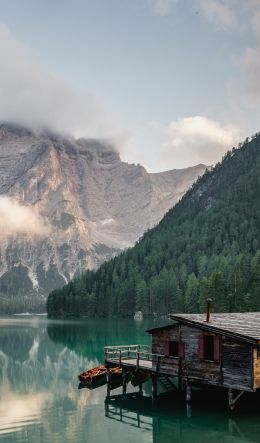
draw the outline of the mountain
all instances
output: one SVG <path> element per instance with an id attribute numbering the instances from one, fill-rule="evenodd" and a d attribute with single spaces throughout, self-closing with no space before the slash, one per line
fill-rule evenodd
<path id="1" fill-rule="evenodd" d="M 175 207 L 171 209 L 157 226 L 145 234 L 135 247 L 127 250 L 117 257 L 105 263 L 95 272 L 87 272 L 62 289 L 53 291 L 48 298 L 47 308 L 49 316 L 54 317 L 94 315 L 101 316 L 132 316 L 135 311 L 141 310 L 146 314 L 166 314 L 171 311 L 203 312 L 205 308 L 205 298 L 212 296 L 214 309 L 221 312 L 260 310 L 260 134 L 256 134 L 251 140 L 247 139 L 239 148 L 227 153 L 222 162 L 206 173 L 198 180 Z"/>
<path id="2" fill-rule="evenodd" d="M 199 175 L 203 174 L 206 166 L 202 165 L 180 170 L 168 171 L 164 173 L 150 174 L 141 166 L 122 162 L 117 151 L 108 142 L 88 139 L 75 139 L 51 133 L 47 131 L 33 132 L 25 128 L 3 123 L 0 127 L 0 226 L 8 209 L 10 214 L 0 233 L 0 294 L 10 296 L 35 294 L 46 295 L 55 287 L 63 285 L 83 270 L 96 268 L 105 260 L 134 244 L 143 232 L 158 223 L 168 209 L 176 203 Z M 19 210 L 26 211 L 30 219 L 22 229 L 19 225 L 20 214 Z M 16 205 L 12 211 L 12 205 Z"/>

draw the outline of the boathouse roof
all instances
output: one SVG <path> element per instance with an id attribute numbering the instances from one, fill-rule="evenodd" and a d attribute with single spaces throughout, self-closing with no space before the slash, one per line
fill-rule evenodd
<path id="1" fill-rule="evenodd" d="M 252 342 L 254 343 L 260 341 L 260 312 L 250 312 L 248 313 L 217 313 L 211 314 L 209 322 L 207 322 L 205 314 L 170 314 L 169 316 L 172 320 L 188 324 L 195 327 L 199 327 L 206 330 L 219 333 L 223 335 L 234 336 L 248 342 Z"/>

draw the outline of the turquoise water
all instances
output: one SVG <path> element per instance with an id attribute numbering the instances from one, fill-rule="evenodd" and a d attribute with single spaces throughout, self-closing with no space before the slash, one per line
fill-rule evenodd
<path id="1" fill-rule="evenodd" d="M 151 387 L 148 381 L 144 386 L 143 398 L 138 394 L 136 389 L 129 387 L 127 400 L 121 398 L 122 387 L 112 391 L 112 398 L 106 400 L 106 386 L 94 390 L 78 389 L 77 376 L 79 372 L 103 362 L 103 349 L 104 345 L 123 344 L 150 344 L 150 337 L 144 330 L 157 325 L 155 321 L 136 322 L 128 320 L 96 320 L 81 322 L 53 322 L 36 316 L 35 318 L 0 319 L 0 442 L 79 442 L 130 443 L 134 442 L 174 443 L 201 442 L 205 443 L 230 442 L 260 442 L 260 398 L 250 394 L 241 399 L 234 415 L 229 415 L 226 396 L 223 391 L 202 392 L 194 391 L 191 411 L 187 411 L 183 394 L 166 394 L 161 386 L 157 409 L 151 406 Z"/>

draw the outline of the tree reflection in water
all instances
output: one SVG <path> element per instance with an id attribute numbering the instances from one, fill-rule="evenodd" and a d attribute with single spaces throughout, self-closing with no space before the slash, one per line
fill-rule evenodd
<path id="1" fill-rule="evenodd" d="M 161 394 L 158 409 L 152 409 L 149 382 L 145 386 L 143 398 L 136 394 L 128 395 L 126 401 L 121 400 L 122 387 L 112 391 L 114 399 L 107 399 L 104 406 L 106 395 L 106 385 L 92 391 L 85 389 L 78 390 L 78 373 L 103 362 L 103 346 L 112 344 L 116 345 L 138 343 L 149 344 L 150 337 L 144 331 L 155 324 L 148 321 L 137 323 L 126 320 L 94 320 L 83 322 L 55 322 L 28 320 L 0 320 L 0 439 L 6 443 L 86 442 L 119 443 L 145 442 L 164 443 L 202 443 L 228 442 L 237 443 L 258 443 L 260 434 L 259 405 L 252 405 L 253 396 L 241 401 L 233 417 L 229 418 L 226 406 L 226 397 L 217 404 L 212 404 L 212 400 L 216 398 L 213 394 L 206 399 L 199 391 L 193 398 L 191 418 L 187 418 L 184 399 L 177 400 L 176 394 L 169 395 Z M 196 401 L 196 395 L 201 401 Z"/>

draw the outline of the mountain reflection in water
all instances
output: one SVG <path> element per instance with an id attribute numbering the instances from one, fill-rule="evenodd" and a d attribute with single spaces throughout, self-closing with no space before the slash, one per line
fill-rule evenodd
<path id="1" fill-rule="evenodd" d="M 42 319 L 1 319 L 0 324 L 0 440 L 6 443 L 12 442 L 84 442 L 127 443 L 134 442 L 175 443 L 201 442 L 205 443 L 226 442 L 259 442 L 260 428 L 259 413 L 260 399 L 257 406 L 252 404 L 253 397 L 249 397 L 240 404 L 235 414 L 230 419 L 226 406 L 226 397 L 220 399 L 219 403 L 215 405 L 214 394 L 204 397 L 198 392 L 195 396 L 191 417 L 187 418 L 185 403 L 182 398 L 177 399 L 175 394 L 167 395 L 162 392 L 156 409 L 151 408 L 150 383 L 144 385 L 144 397 L 140 397 L 137 393 L 133 394 L 138 389 L 128 388 L 129 395 L 125 401 L 121 397 L 122 387 L 112 391 L 112 397 L 106 399 L 106 385 L 92 391 L 85 389 L 78 390 L 78 373 L 103 362 L 103 349 L 104 345 L 138 343 L 149 344 L 150 336 L 144 331 L 156 324 L 152 321 L 136 322 L 128 320 L 94 320 L 83 322 L 55 322 Z"/>

